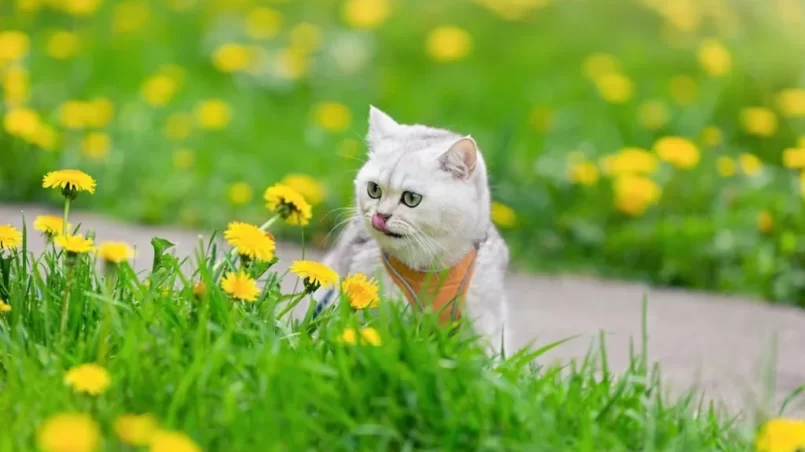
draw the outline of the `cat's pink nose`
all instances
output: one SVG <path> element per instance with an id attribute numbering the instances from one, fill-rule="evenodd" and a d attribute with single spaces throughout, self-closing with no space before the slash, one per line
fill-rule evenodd
<path id="1" fill-rule="evenodd" d="M 372 226 L 376 229 L 382 232 L 387 232 L 387 228 L 386 223 L 390 216 L 391 215 L 386 215 L 378 213 L 375 213 L 372 218 Z"/>

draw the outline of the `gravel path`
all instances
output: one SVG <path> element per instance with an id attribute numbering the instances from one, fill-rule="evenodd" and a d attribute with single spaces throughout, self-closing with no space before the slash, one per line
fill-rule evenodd
<path id="1" fill-rule="evenodd" d="M 649 358 L 660 363 L 663 377 L 675 393 L 696 384 L 709 397 L 722 402 L 731 410 L 761 406 L 775 409 L 789 393 L 805 383 L 805 311 L 760 303 L 756 301 L 690 292 L 650 288 L 644 285 L 568 277 L 551 277 L 512 272 L 507 283 L 511 321 L 515 346 L 534 341 L 538 346 L 574 335 L 582 335 L 547 354 L 549 358 L 566 362 L 570 359 L 582 357 L 604 331 L 610 364 L 614 369 L 623 369 L 628 361 L 630 338 L 639 349 L 641 330 L 641 307 L 644 294 L 648 299 L 647 329 Z M 177 242 L 177 256 L 190 256 L 198 242 L 199 234 L 175 228 L 134 226 L 82 211 L 71 214 L 71 221 L 95 230 L 99 240 L 124 240 L 138 246 L 138 257 L 134 267 L 140 269 L 147 268 L 151 261 L 150 238 L 157 235 Z M 10 223 L 20 227 L 22 212 L 30 225 L 36 216 L 47 212 L 40 207 L 12 205 L 0 207 L 0 224 Z M 291 260 L 301 255 L 301 248 L 288 244 L 277 244 L 281 270 L 285 269 Z M 786 412 L 805 417 L 805 400 L 798 400 Z M 37 253 L 42 247 L 42 240 L 30 233 L 31 247 Z M 763 381 L 774 381 L 773 396 L 768 400 L 768 385 Z M 773 380 L 763 377 L 769 369 L 773 369 L 776 362 Z M 322 252 L 308 250 L 307 257 L 318 258 Z M 293 278 L 286 278 L 287 284 L 295 284 Z"/>

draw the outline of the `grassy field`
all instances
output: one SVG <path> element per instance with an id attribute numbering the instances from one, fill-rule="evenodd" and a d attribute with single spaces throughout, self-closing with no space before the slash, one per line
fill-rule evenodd
<path id="1" fill-rule="evenodd" d="M 74 166 L 94 173 L 104 188 L 88 201 L 99 210 L 136 221 L 220 228 L 232 217 L 256 222 L 263 210 L 261 195 L 269 182 L 285 178 L 317 205 L 308 236 L 323 245 L 338 216 L 332 211 L 351 202 L 351 179 L 363 156 L 368 104 L 375 104 L 401 121 L 449 127 L 475 136 L 489 163 L 498 220 L 522 265 L 553 271 L 579 271 L 649 280 L 660 284 L 753 294 L 772 300 L 805 304 L 805 274 L 801 167 L 805 167 L 805 96 L 803 77 L 805 7 L 799 0 L 607 0 L 407 0 L 252 1 L 248 0 L 10 0 L 0 4 L 0 68 L 3 85 L 3 129 L 0 133 L 0 200 L 55 202 L 38 190 L 43 171 Z"/>
<path id="2" fill-rule="evenodd" d="M 307 278 L 295 293 L 280 292 L 280 275 L 270 269 L 276 258 L 265 234 L 249 235 L 244 225 L 228 227 L 225 236 L 235 252 L 200 243 L 193 264 L 183 272 L 167 241 L 154 238 L 155 259 L 150 273 L 136 275 L 127 262 L 133 253 L 127 245 L 92 238 L 92 225 L 80 225 L 65 236 L 58 217 L 34 222 L 52 241 L 43 254 L 35 255 L 27 251 L 28 230 L 0 229 L 0 421 L 4 425 L 0 445 L 2 451 L 87 452 L 98 450 L 148 450 L 154 452 L 277 450 L 420 450 L 737 451 L 782 452 L 805 433 L 805 422 L 777 419 L 762 429 L 754 448 L 755 422 L 746 418 L 738 422 L 692 391 L 681 397 L 668 397 L 659 371 L 646 357 L 646 336 L 638 338 L 629 368 L 617 374 L 608 368 L 603 337 L 583 361 L 556 365 L 539 365 L 543 353 L 564 343 L 540 344 L 504 356 L 489 356 L 466 322 L 457 322 L 454 329 L 440 327 L 433 312 L 420 315 L 402 311 L 396 300 L 380 299 L 359 280 L 339 286 L 348 301 L 315 316 L 289 317 L 290 307 L 304 298 L 315 277 L 324 285 L 336 283 L 325 268 L 291 266 L 291 272 Z"/>

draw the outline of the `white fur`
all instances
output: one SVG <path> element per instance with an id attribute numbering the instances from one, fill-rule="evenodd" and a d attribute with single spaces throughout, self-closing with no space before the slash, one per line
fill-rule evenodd
<path id="1" fill-rule="evenodd" d="M 412 268 L 425 271 L 448 268 L 457 264 L 476 244 L 480 244 L 474 276 L 467 293 L 464 315 L 470 318 L 476 331 L 488 339 L 491 350 L 499 351 L 502 344 L 509 354 L 506 325 L 507 305 L 503 283 L 508 261 L 508 249 L 490 220 L 490 197 L 485 163 L 473 139 L 449 131 L 418 125 L 401 125 L 375 107 L 370 107 L 368 143 L 370 148 L 368 159 L 355 178 L 356 214 L 324 261 L 343 276 L 360 272 L 384 278 L 384 287 L 392 289 L 394 296 L 402 296 L 383 268 L 380 256 L 381 249 L 394 256 Z M 390 216 L 386 224 L 391 232 L 402 234 L 403 238 L 389 237 L 371 227 L 371 217 L 379 212 Z M 420 194 L 423 200 L 413 209 L 400 201 L 405 190 Z M 379 184 L 383 195 L 378 199 L 371 198 L 366 190 L 369 182 Z"/>

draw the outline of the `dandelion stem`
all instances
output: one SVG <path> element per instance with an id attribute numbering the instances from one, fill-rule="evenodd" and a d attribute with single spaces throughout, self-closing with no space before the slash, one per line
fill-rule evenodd
<path id="1" fill-rule="evenodd" d="M 113 295 L 114 291 L 115 277 L 114 271 L 117 267 L 113 267 L 108 263 L 106 269 L 104 289 L 107 303 L 106 305 L 99 335 L 98 356 L 97 360 L 99 364 L 103 365 L 105 360 L 107 351 L 108 349 L 109 331 L 111 327 L 111 319 L 114 300 Z"/>
<path id="2" fill-rule="evenodd" d="M 60 326 L 60 334 L 62 339 L 64 339 L 64 334 L 66 329 L 69 310 L 69 308 L 73 276 L 74 263 L 69 262 L 70 256 L 65 256 L 66 262 L 66 280 L 64 296 L 62 306 Z"/>
<path id="3" fill-rule="evenodd" d="M 62 235 L 67 235 L 67 228 L 69 212 L 70 205 L 71 201 L 69 197 L 65 197 L 65 201 L 64 210 L 63 220 Z"/>
<path id="4" fill-rule="evenodd" d="M 289 301 L 286 307 L 278 314 L 276 318 L 280 319 L 283 317 L 301 302 L 301 301 L 307 294 L 306 292 L 302 292 L 293 300 Z"/>
<path id="5" fill-rule="evenodd" d="M 223 264 L 234 256 L 236 251 L 233 247 L 225 256 L 225 257 L 214 266 L 212 272 L 215 276 L 220 269 Z M 276 215 L 262 224 L 259 228 L 260 230 L 265 231 L 275 223 L 280 217 L 280 215 Z"/>

